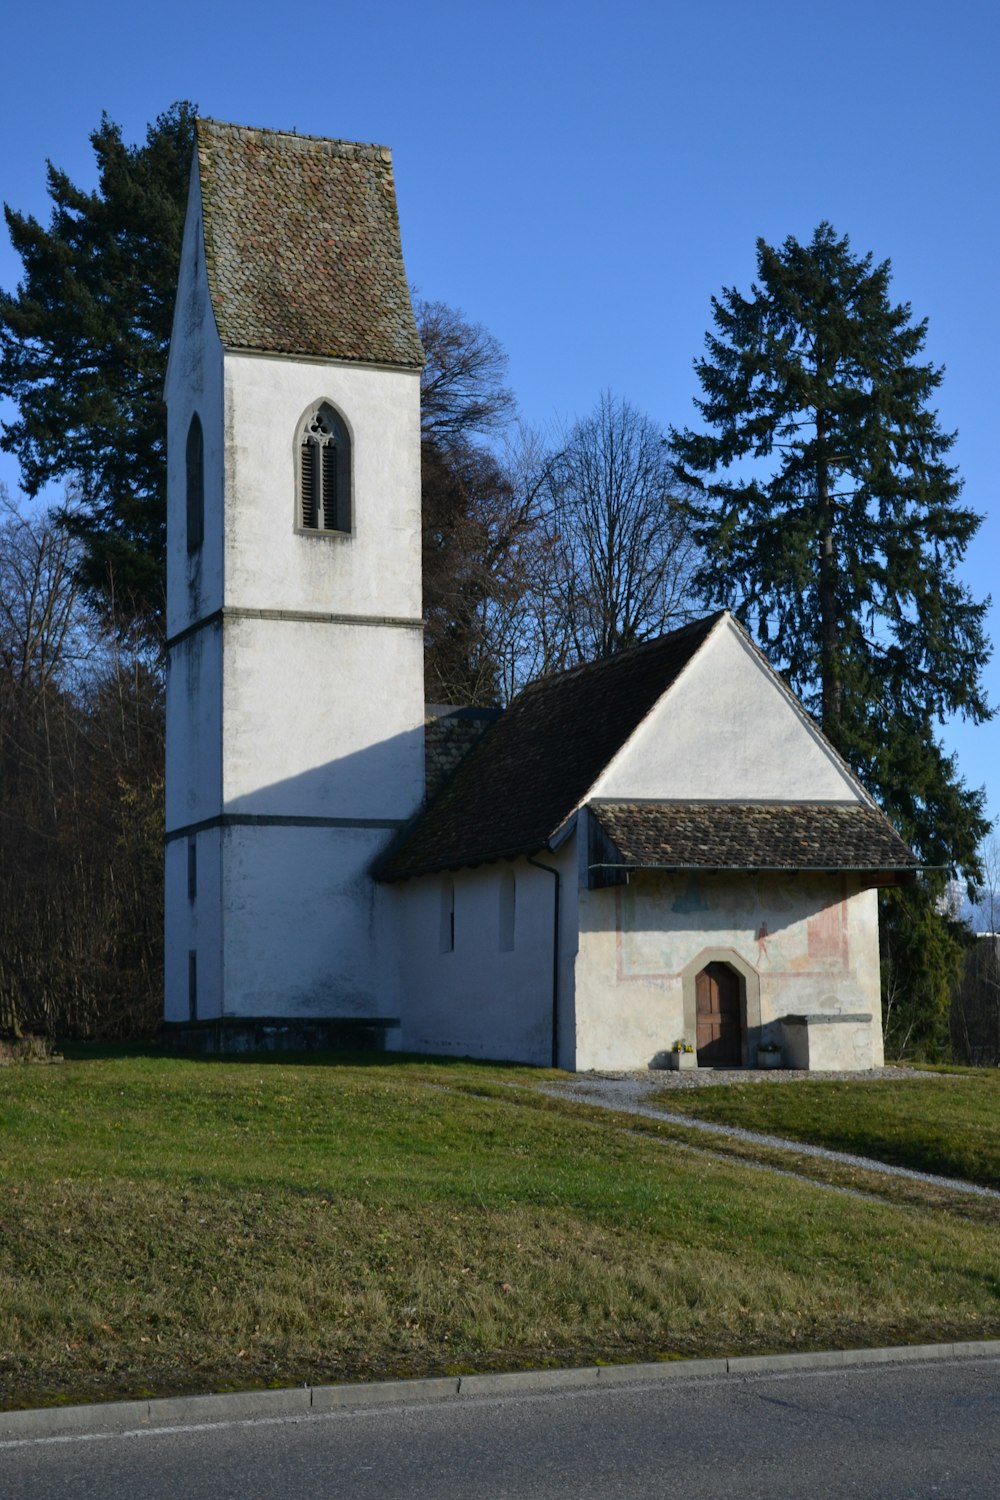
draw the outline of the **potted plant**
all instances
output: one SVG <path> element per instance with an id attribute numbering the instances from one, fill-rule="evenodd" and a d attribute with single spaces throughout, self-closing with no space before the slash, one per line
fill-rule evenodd
<path id="1" fill-rule="evenodd" d="M 782 1066 L 783 1058 L 782 1049 L 778 1043 L 772 1040 L 758 1044 L 757 1050 L 757 1068 L 778 1068 Z"/>
<path id="2" fill-rule="evenodd" d="M 693 1046 L 679 1038 L 666 1055 L 668 1067 L 673 1070 L 692 1069 L 697 1067 L 697 1055 Z"/>

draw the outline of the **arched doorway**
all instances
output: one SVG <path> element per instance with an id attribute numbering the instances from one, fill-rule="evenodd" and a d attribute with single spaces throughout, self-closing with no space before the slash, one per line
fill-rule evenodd
<path id="1" fill-rule="evenodd" d="M 695 976 L 698 1066 L 735 1068 L 743 1065 L 741 985 L 739 975 L 727 963 L 712 961 Z"/>

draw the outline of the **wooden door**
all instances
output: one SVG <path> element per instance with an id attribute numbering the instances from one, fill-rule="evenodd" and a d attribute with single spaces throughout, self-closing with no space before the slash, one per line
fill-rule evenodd
<path id="1" fill-rule="evenodd" d="M 742 1039 L 740 983 L 738 975 L 726 964 L 712 961 L 696 977 L 697 1051 L 699 1065 L 726 1068 L 742 1067 Z"/>

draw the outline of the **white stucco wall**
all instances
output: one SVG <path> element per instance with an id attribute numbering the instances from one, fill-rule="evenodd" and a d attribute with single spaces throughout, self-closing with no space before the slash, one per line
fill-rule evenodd
<path id="1" fill-rule="evenodd" d="M 429 875 L 390 886 L 403 956 L 402 1025 L 401 1045 L 405 1050 L 551 1065 L 552 1049 L 553 877 L 519 859 L 441 875 Z M 576 868 L 571 849 L 539 857 L 546 864 L 561 870 L 562 989 L 560 999 L 561 1062 L 573 1066 L 567 1051 L 572 1047 L 572 990 L 576 935 Z M 501 881 L 508 870 L 515 874 L 516 904 L 514 946 L 506 951 L 501 946 Z M 453 884 L 455 905 L 454 950 L 442 952 L 442 898 L 450 880 Z"/>
<path id="2" fill-rule="evenodd" d="M 423 764 L 422 645 L 420 630 L 300 621 L 239 618 L 225 620 L 223 800 L 226 812 L 368 819 L 406 819 L 418 807 L 423 791 Z"/>
<path id="3" fill-rule="evenodd" d="M 746 1060 L 752 1067 L 757 1040 L 784 1040 L 779 1018 L 789 1013 L 868 1014 L 866 1067 L 882 1064 L 876 893 L 858 891 L 839 876 L 685 876 L 637 871 L 628 886 L 580 891 L 580 947 L 576 967 L 577 1069 L 647 1067 L 679 1038 L 695 1043 L 691 1014 L 685 1015 L 684 980 L 713 959 L 745 965 L 759 985 L 759 1023 L 746 1030 Z M 847 1026 L 828 1030 L 842 1034 L 845 1067 L 859 1067 L 856 1042 Z"/>
<path id="4" fill-rule="evenodd" d="M 419 617 L 422 608 L 420 570 L 419 373 L 352 365 L 228 354 L 225 360 L 226 482 L 231 501 L 226 510 L 225 604 L 244 608 Z M 307 408 L 325 398 L 342 414 L 352 438 L 354 514 L 351 536 L 306 534 L 296 530 L 295 443 L 298 424 Z"/>
<path id="5" fill-rule="evenodd" d="M 386 984 L 392 977 L 380 972 L 377 951 L 376 890 L 366 871 L 391 835 L 381 830 L 268 825 L 227 827 L 222 833 L 224 1015 L 316 1018 L 370 1016 L 398 1017 L 398 994 Z"/>
<path id="6" fill-rule="evenodd" d="M 168 654 L 166 680 L 166 827 L 168 832 L 217 815 L 222 807 L 222 626 L 218 624 L 194 633 L 176 644 Z"/>
<path id="7" fill-rule="evenodd" d="M 167 639 L 220 607 L 223 596 L 223 500 L 225 457 L 223 352 L 211 307 L 205 268 L 200 188 L 197 173 L 193 171 L 181 255 L 179 280 L 165 390 L 168 418 L 167 617 Z M 204 437 L 205 525 L 203 546 L 194 554 L 188 554 L 186 527 L 186 442 L 192 414 L 198 412 Z"/>
<path id="8" fill-rule="evenodd" d="M 700 650 L 592 787 L 588 798 L 623 799 L 784 801 L 807 800 L 858 801 L 867 799 L 811 723 L 729 619 L 723 618 Z"/>
<path id="9" fill-rule="evenodd" d="M 216 828 L 196 834 L 196 894 L 192 901 L 188 893 L 188 838 L 168 842 L 165 852 L 165 904 L 169 915 L 164 956 L 165 982 L 165 1020 L 181 1022 L 189 1020 L 189 952 L 197 954 L 197 1012 L 200 1019 L 214 1018 L 223 1013 L 221 861 L 221 832 Z"/>

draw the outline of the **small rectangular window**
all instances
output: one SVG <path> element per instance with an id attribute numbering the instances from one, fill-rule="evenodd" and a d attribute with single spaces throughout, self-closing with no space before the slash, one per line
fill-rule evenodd
<path id="1" fill-rule="evenodd" d="M 187 842 L 187 892 L 189 901 L 193 903 L 197 895 L 197 845 L 195 837 L 190 837 Z"/>

